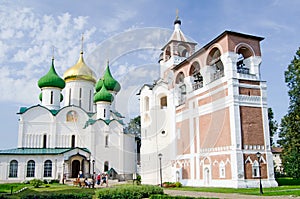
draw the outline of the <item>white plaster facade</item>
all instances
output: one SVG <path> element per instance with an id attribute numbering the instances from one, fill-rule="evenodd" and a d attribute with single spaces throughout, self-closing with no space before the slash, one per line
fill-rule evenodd
<path id="1" fill-rule="evenodd" d="M 41 105 L 36 105 L 29 107 L 22 107 L 19 113 L 20 117 L 19 121 L 18 144 L 17 149 L 0 150 L 0 182 L 18 182 L 35 178 L 42 179 L 57 179 L 62 181 L 64 175 L 66 179 L 78 177 L 79 171 L 82 171 L 84 177 L 89 177 L 94 172 L 98 173 L 108 171 L 113 168 L 117 173 L 119 179 L 132 178 L 132 174 L 136 172 L 136 145 L 134 136 L 123 132 L 124 123 L 123 118 L 114 108 L 111 103 L 104 103 L 107 114 L 103 116 L 103 107 L 95 105 L 93 101 L 95 82 L 88 79 L 80 79 L 75 77 L 67 82 L 64 89 L 65 105 L 60 108 L 60 97 L 61 89 L 52 87 L 42 88 L 43 97 L 42 95 Z M 110 92 L 114 95 L 114 101 L 117 98 L 115 90 Z"/>

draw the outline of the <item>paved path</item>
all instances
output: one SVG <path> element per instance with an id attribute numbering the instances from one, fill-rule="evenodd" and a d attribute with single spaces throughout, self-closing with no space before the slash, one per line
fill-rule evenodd
<path id="1" fill-rule="evenodd" d="M 284 196 L 260 196 L 246 195 L 231 193 L 233 194 L 227 193 L 217 193 L 203 192 L 185 191 L 168 189 L 164 189 L 164 193 L 169 195 L 176 196 L 181 196 L 200 197 L 214 198 L 227 199 L 285 199 L 289 198 L 294 199 L 300 199 L 300 197 Z"/>

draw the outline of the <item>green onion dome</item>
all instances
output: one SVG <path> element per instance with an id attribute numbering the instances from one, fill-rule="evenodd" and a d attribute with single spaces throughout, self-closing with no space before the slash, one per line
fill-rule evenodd
<path id="1" fill-rule="evenodd" d="M 104 101 L 108 102 L 112 102 L 113 100 L 113 95 L 106 89 L 105 85 L 103 86 L 102 87 L 99 92 L 97 92 L 94 96 L 94 102 Z"/>
<path id="2" fill-rule="evenodd" d="M 55 70 L 54 65 L 54 58 L 52 58 L 52 64 L 49 71 L 48 72 L 45 76 L 41 77 L 38 81 L 38 85 L 40 88 L 47 87 L 56 87 L 62 89 L 65 87 L 65 81 L 63 79 L 59 77 Z"/>
<path id="3" fill-rule="evenodd" d="M 97 82 L 96 87 L 95 89 L 99 91 L 101 88 L 104 81 L 104 84 L 107 90 L 112 91 L 119 92 L 121 88 L 121 87 L 118 81 L 113 78 L 111 73 L 110 70 L 109 66 L 109 62 L 108 61 L 106 69 L 102 78 Z"/>

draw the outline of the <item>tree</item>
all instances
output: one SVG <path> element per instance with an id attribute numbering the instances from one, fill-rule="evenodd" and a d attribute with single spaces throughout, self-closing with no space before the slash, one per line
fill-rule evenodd
<path id="1" fill-rule="evenodd" d="M 294 58 L 289 65 L 287 70 L 285 72 L 285 81 L 289 89 L 288 93 L 290 101 L 289 105 L 288 112 L 282 119 L 281 124 L 280 133 L 279 137 L 282 139 L 279 142 L 283 148 L 282 159 L 284 170 L 288 176 L 299 179 L 300 177 L 300 155 L 299 157 L 300 149 L 300 47 L 294 57 Z"/>
<path id="2" fill-rule="evenodd" d="M 138 116 L 134 118 L 130 120 L 130 121 L 124 129 L 124 132 L 127 133 L 133 134 L 137 136 L 136 137 L 140 138 L 141 134 L 141 125 L 140 116 Z"/>
<path id="3" fill-rule="evenodd" d="M 272 110 L 272 108 L 268 108 L 268 114 L 269 124 L 270 140 L 270 144 L 273 145 L 274 145 L 273 141 L 273 137 L 276 132 L 278 128 L 278 124 L 276 120 L 274 118 L 274 114 Z"/>

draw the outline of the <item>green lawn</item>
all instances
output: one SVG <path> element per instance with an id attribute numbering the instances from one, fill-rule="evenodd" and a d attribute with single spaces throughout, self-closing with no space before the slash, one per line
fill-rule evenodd
<path id="1" fill-rule="evenodd" d="M 43 185 L 39 188 L 34 188 L 29 184 L 14 183 L 16 184 L 0 184 L 0 199 L 3 194 L 8 198 L 13 199 L 17 199 L 23 196 L 35 194 L 41 194 L 46 195 L 50 193 L 54 194 L 68 194 L 72 193 L 81 194 L 95 195 L 95 189 L 81 188 L 68 185 L 57 184 Z M 222 193 L 232 193 L 252 195 L 259 195 L 259 188 L 243 188 L 238 189 L 230 188 L 215 188 L 209 187 L 211 188 L 203 187 L 183 187 L 179 188 L 168 188 L 173 189 L 185 191 L 209 192 Z M 288 185 L 270 188 L 263 188 L 264 196 L 300 196 L 300 184 L 296 185 Z M 299 183 L 299 179 L 298 181 L 286 178 L 281 180 L 279 184 L 284 184 Z M 10 195 L 11 191 L 11 187 L 13 187 L 13 192 L 21 189 L 25 187 L 29 188 L 17 194 Z"/>
<path id="2" fill-rule="evenodd" d="M 173 189 L 185 191 L 189 191 L 206 192 L 225 193 L 234 193 L 250 195 L 260 195 L 259 190 L 259 188 L 241 188 L 237 189 L 233 188 L 225 188 L 199 187 L 182 187 L 180 188 L 171 188 Z M 300 196 L 300 185 L 296 185 L 294 186 L 282 186 L 270 188 L 263 188 L 263 192 L 265 196 L 278 196 L 282 195 L 282 196 L 286 195 L 291 196 L 289 195 L 296 196 Z"/>

